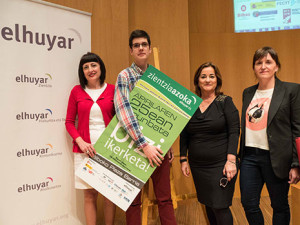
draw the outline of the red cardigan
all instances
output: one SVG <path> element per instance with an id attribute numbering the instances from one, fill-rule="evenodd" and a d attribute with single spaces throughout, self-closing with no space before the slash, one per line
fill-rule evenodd
<path id="1" fill-rule="evenodd" d="M 89 129 L 89 121 L 90 111 L 92 106 L 94 102 L 92 99 L 84 90 L 80 85 L 76 85 L 72 90 L 69 99 L 66 118 L 65 125 L 68 132 L 73 139 L 73 152 L 82 153 L 79 147 L 75 141 L 77 137 L 81 136 L 85 142 L 91 143 Z M 108 84 L 103 93 L 100 95 L 96 102 L 99 106 L 102 112 L 105 125 L 107 128 L 107 126 L 113 117 L 115 113 L 113 101 L 114 97 L 114 89 L 115 89 L 114 85 Z M 75 123 L 76 117 L 78 114 L 78 125 L 76 129 Z"/>

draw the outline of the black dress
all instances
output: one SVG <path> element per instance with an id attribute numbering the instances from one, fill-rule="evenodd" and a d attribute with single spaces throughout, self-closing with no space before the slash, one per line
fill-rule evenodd
<path id="1" fill-rule="evenodd" d="M 223 171 L 227 158 L 227 154 L 237 154 L 237 150 L 239 134 L 239 114 L 230 96 L 219 95 L 202 114 L 199 107 L 180 135 L 180 156 L 186 156 L 188 151 L 188 158 L 197 193 L 198 201 L 203 204 L 216 209 L 227 208 L 232 204 L 232 200 L 236 178 L 236 176 L 231 180 L 225 188 L 220 186 L 220 180 L 223 176 Z"/>

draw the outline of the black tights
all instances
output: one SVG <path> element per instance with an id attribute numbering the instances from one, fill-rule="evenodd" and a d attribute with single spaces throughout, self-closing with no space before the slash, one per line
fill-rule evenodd
<path id="1" fill-rule="evenodd" d="M 233 220 L 231 212 L 229 208 L 220 209 L 216 209 L 206 206 L 206 212 L 210 225 L 233 225 Z"/>

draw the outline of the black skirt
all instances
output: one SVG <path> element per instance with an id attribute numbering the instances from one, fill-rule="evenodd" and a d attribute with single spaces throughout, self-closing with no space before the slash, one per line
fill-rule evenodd
<path id="1" fill-rule="evenodd" d="M 197 193 L 197 197 L 199 202 L 210 207 L 218 209 L 226 208 L 232 205 L 232 201 L 235 185 L 237 175 L 224 187 L 220 187 L 220 179 L 224 177 L 223 174 L 223 170 L 224 166 L 212 167 L 205 167 L 201 168 L 190 165 L 191 170 L 195 186 Z M 223 166 L 226 163 L 224 162 Z"/>

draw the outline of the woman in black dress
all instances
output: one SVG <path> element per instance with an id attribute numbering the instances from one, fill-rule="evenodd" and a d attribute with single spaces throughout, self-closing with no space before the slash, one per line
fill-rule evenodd
<path id="1" fill-rule="evenodd" d="M 222 79 L 218 67 L 209 62 L 201 65 L 195 73 L 194 82 L 196 92 L 203 100 L 199 107 L 180 135 L 180 155 L 181 169 L 183 174 L 188 177 L 190 173 L 190 166 L 197 193 L 198 201 L 206 206 L 206 212 L 211 225 L 233 225 L 232 215 L 229 207 L 232 203 L 232 200 L 236 178 L 237 170 L 237 163 L 236 158 L 239 134 L 239 115 L 231 97 L 222 94 L 220 91 L 222 84 Z M 188 162 L 187 159 L 187 152 L 188 154 Z"/>

